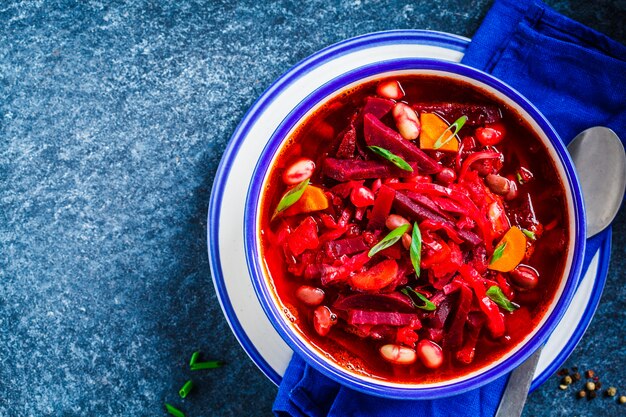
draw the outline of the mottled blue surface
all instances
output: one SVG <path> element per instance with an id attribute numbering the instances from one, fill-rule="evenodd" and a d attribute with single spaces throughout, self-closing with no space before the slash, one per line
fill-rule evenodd
<path id="1" fill-rule="evenodd" d="M 211 184 L 225 145 L 245 111 L 272 81 L 297 61 L 332 43 L 367 32 L 398 28 L 436 29 L 471 36 L 489 7 L 490 1 L 320 1 L 246 2 L 138 1 L 0 1 L 0 416 L 161 416 L 164 400 L 178 405 L 190 416 L 268 416 L 276 390 L 239 347 L 222 314 L 211 282 L 206 249 L 206 210 Z M 621 366 L 624 358 L 626 214 L 623 210 L 616 222 L 609 282 L 593 324 L 567 364 L 591 367 L 626 393 L 626 373 Z M 555 377 L 530 397 L 525 415 L 616 415 L 626 409 L 601 398 L 590 402 L 573 400 L 571 391 L 559 392 Z M 595 1 L 548 1 L 561 12 L 624 42 L 626 6 L 622 0 Z M 185 364 L 196 348 L 228 363 L 222 369 L 193 374 L 198 388 L 185 400 L 178 399 L 177 390 L 191 375 Z"/>

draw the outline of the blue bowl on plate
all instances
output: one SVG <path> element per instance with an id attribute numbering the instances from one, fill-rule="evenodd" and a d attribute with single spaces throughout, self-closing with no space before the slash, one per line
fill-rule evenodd
<path id="1" fill-rule="evenodd" d="M 347 72 L 322 85 L 298 104 L 287 116 L 269 139 L 256 165 L 252 181 L 248 190 L 244 212 L 244 230 L 246 261 L 256 294 L 265 313 L 276 330 L 289 346 L 309 364 L 328 377 L 348 387 L 366 393 L 390 398 L 423 399 L 451 396 L 482 386 L 513 370 L 542 345 L 561 319 L 572 298 L 581 272 L 585 243 L 585 217 L 582 194 L 573 164 L 563 144 L 550 124 L 533 105 L 514 89 L 490 75 L 478 70 L 453 62 L 417 58 L 382 61 Z M 280 301 L 266 272 L 261 258 L 259 237 L 260 227 L 259 215 L 265 181 L 275 159 L 290 134 L 310 114 L 330 99 L 350 88 L 369 80 L 403 74 L 416 74 L 433 75 L 457 79 L 470 84 L 508 106 L 524 118 L 542 141 L 553 159 L 565 190 L 569 216 L 569 231 L 568 254 L 564 275 L 554 298 L 538 327 L 523 341 L 499 359 L 469 374 L 442 382 L 423 384 L 394 383 L 354 373 L 331 360 L 309 342 L 304 334 L 300 332 L 283 312 Z"/>

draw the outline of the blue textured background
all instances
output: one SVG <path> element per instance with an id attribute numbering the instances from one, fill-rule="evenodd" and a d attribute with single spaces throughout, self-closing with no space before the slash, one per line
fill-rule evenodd
<path id="1" fill-rule="evenodd" d="M 164 400 L 177 404 L 191 416 L 268 416 L 276 389 L 257 369 L 236 342 L 220 310 L 211 281 L 206 250 L 206 212 L 211 184 L 225 145 L 245 111 L 270 83 L 297 61 L 334 42 L 368 32 L 399 28 L 435 29 L 471 36 L 489 7 L 491 1 L 324 1 L 240 2 L 148 1 L 5 1 L 0 2 L 0 416 L 159 416 Z M 615 225 L 613 254 L 607 287 L 592 325 L 567 364 L 595 368 L 605 382 L 626 389 L 624 361 L 626 210 L 622 211 Z M 626 410 L 604 399 L 581 402 L 558 390 L 555 377 L 530 397 L 525 415 L 615 415 Z M 557 10 L 625 42 L 626 4 L 622 1 L 548 1 Z M 199 387 L 183 402 L 176 392 L 191 373 L 185 368 L 190 355 L 196 348 L 228 363 L 222 369 L 193 375 Z"/>

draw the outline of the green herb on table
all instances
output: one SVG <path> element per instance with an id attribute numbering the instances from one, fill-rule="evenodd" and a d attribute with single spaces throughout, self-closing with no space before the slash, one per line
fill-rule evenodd
<path id="1" fill-rule="evenodd" d="M 222 362 L 220 361 L 207 361 L 203 362 L 197 362 L 192 365 L 190 367 L 192 371 L 202 370 L 207 369 L 213 369 L 218 368 L 222 366 Z"/>
<path id="2" fill-rule="evenodd" d="M 184 399 L 185 398 L 186 398 L 189 393 L 193 388 L 194 386 L 194 384 L 192 380 L 188 380 L 181 388 L 179 391 L 179 396 Z"/>
<path id="3" fill-rule="evenodd" d="M 175 407 L 167 403 L 165 403 L 165 407 L 168 413 L 169 414 L 175 417 L 185 417 L 185 414 L 181 411 Z"/>

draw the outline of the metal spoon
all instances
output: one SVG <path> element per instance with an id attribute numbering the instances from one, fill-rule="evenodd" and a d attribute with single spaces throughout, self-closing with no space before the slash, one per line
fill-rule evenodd
<path id="1" fill-rule="evenodd" d="M 612 221 L 616 215 L 622 203 L 626 187 L 626 155 L 622 144 L 619 138 L 611 129 L 599 126 L 590 128 L 578 134 L 568 146 L 568 150 L 574 163 L 582 188 L 587 218 L 586 223 L 586 238 L 592 237 L 606 228 Z M 540 347 L 523 363 L 511 373 L 495 417 L 519 417 L 524 407 L 528 393 L 543 347 Z"/>

